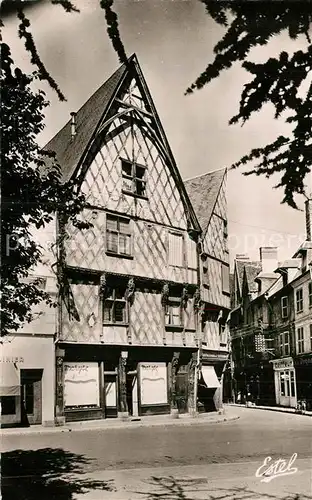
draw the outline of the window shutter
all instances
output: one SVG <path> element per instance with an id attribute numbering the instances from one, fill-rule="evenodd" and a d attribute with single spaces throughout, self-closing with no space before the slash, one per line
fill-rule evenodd
<path id="1" fill-rule="evenodd" d="M 187 237 L 187 267 L 193 269 L 197 269 L 197 259 L 196 242 L 192 240 L 188 235 Z"/>
<path id="2" fill-rule="evenodd" d="M 169 233 L 169 265 L 182 267 L 183 265 L 183 234 Z"/>
<path id="3" fill-rule="evenodd" d="M 222 264 L 222 291 L 226 293 L 230 293 L 229 273 L 229 267 L 224 264 Z"/>

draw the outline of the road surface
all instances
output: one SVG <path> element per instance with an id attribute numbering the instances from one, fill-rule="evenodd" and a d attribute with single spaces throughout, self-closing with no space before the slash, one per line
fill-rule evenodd
<path id="1" fill-rule="evenodd" d="M 304 500 L 312 498 L 312 417 L 244 408 L 230 408 L 241 417 L 237 420 L 218 424 L 197 425 L 193 422 L 184 426 L 140 427 L 132 429 L 109 429 L 35 435 L 4 435 L 2 439 L 2 500 L 31 500 L 35 499 L 76 500 L 220 500 L 254 500 L 263 499 Z M 270 464 L 279 459 L 289 461 L 293 455 L 294 461 L 290 468 L 291 475 L 276 476 L 268 482 L 263 482 L 264 477 L 255 477 L 256 472 L 269 455 L 271 459 Z M 261 472 L 268 468 L 263 466 Z"/>

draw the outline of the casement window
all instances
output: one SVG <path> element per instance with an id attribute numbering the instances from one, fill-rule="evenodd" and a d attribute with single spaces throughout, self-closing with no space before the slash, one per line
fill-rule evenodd
<path id="1" fill-rule="evenodd" d="M 312 307 L 312 281 L 311 282 L 310 280 L 308 289 L 309 299 L 309 307 Z"/>
<path id="2" fill-rule="evenodd" d="M 131 256 L 132 253 L 131 248 L 131 236 L 130 219 L 125 218 L 107 214 L 106 219 L 106 252 L 124 256 Z"/>
<path id="3" fill-rule="evenodd" d="M 296 312 L 299 313 L 303 311 L 303 289 L 301 288 L 296 291 Z"/>
<path id="4" fill-rule="evenodd" d="M 146 197 L 146 167 L 133 162 L 122 159 L 121 161 L 122 177 L 122 190 L 128 193 L 139 196 Z"/>
<path id="5" fill-rule="evenodd" d="M 181 305 L 181 299 L 179 298 L 170 298 L 166 307 L 165 316 L 165 326 L 168 327 L 182 327 L 183 325 L 183 311 Z"/>
<path id="6" fill-rule="evenodd" d="M 281 298 L 281 306 L 282 318 L 287 318 L 288 316 L 288 298 L 289 297 L 285 296 Z"/>
<path id="7" fill-rule="evenodd" d="M 125 298 L 125 288 L 121 287 L 111 289 L 110 295 L 105 298 L 103 305 L 103 324 L 128 324 L 127 305 Z"/>
<path id="8" fill-rule="evenodd" d="M 230 289 L 229 272 L 229 266 L 225 265 L 226 264 L 221 264 L 222 268 L 222 291 L 229 294 L 230 293 Z"/>
<path id="9" fill-rule="evenodd" d="M 184 241 L 183 234 L 179 233 L 177 233 L 169 232 L 169 265 L 174 266 L 183 267 L 184 265 Z"/>
<path id="10" fill-rule="evenodd" d="M 297 350 L 298 354 L 303 353 L 304 351 L 304 329 L 303 327 L 299 327 L 297 330 Z"/>
<path id="11" fill-rule="evenodd" d="M 279 334 L 280 346 L 279 344 L 280 350 L 280 355 L 283 356 L 289 356 L 290 352 L 290 339 L 289 332 L 287 331 Z"/>

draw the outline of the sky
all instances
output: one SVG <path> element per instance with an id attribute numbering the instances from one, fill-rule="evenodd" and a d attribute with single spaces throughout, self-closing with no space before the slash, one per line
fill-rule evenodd
<path id="1" fill-rule="evenodd" d="M 229 126 L 228 121 L 237 112 L 242 88 L 250 77 L 238 64 L 204 88 L 188 96 L 183 95 L 186 89 L 212 60 L 214 46 L 225 32 L 205 12 L 204 6 L 199 0 L 115 0 L 115 8 L 119 17 L 120 31 L 128 56 L 135 52 L 137 56 L 183 179 L 230 166 L 253 148 L 265 145 L 288 130 L 282 121 L 274 120 L 272 108 L 268 105 L 243 126 Z M 75 4 L 81 9 L 80 13 L 67 13 L 59 6 L 52 5 L 46 0 L 31 7 L 27 13 L 32 24 L 32 30 L 41 58 L 67 98 L 66 102 L 60 102 L 54 92 L 45 84 L 41 84 L 51 104 L 46 113 L 46 127 L 39 140 L 43 146 L 69 119 L 71 111 L 77 111 L 92 94 L 112 73 L 120 65 L 107 34 L 104 13 L 98 5 L 100 0 L 76 0 Z M 279 178 L 269 179 L 254 176 L 244 177 L 241 169 L 228 171 L 228 208 L 230 260 L 238 253 L 248 254 L 252 260 L 259 259 L 259 246 L 278 246 L 279 261 L 291 257 L 305 237 L 305 214 L 282 204 L 283 190 L 273 188 Z M 30 69 L 29 57 L 17 35 L 17 21 L 13 15 L 4 20 L 3 39 L 10 43 L 15 61 L 26 71 Z M 306 44 L 305 38 L 293 42 L 284 34 L 270 41 L 268 46 L 253 50 L 250 58 L 257 62 L 276 55 L 282 50 L 296 51 Z M 304 197 L 296 199 L 300 208 L 304 209 Z"/>

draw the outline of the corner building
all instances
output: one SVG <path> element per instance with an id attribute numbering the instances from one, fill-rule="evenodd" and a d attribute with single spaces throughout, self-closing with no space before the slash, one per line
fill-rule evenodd
<path id="1" fill-rule="evenodd" d="M 63 173 L 64 182 L 74 178 L 78 180 L 87 203 L 82 215 L 83 219 L 92 223 L 90 229 L 80 229 L 58 220 L 56 237 L 59 244 L 59 298 L 56 343 L 56 378 L 55 411 L 56 422 L 135 416 L 169 413 L 177 409 L 181 412 L 197 412 L 197 383 L 200 367 L 202 323 L 200 313 L 202 306 L 200 260 L 202 230 L 176 165 L 136 57 L 132 55 L 90 98 L 45 148 L 55 151 Z M 216 380 L 214 390 L 221 385 L 222 374 L 213 372 L 212 381 Z M 214 355 L 218 358 L 218 349 L 215 345 Z"/>

